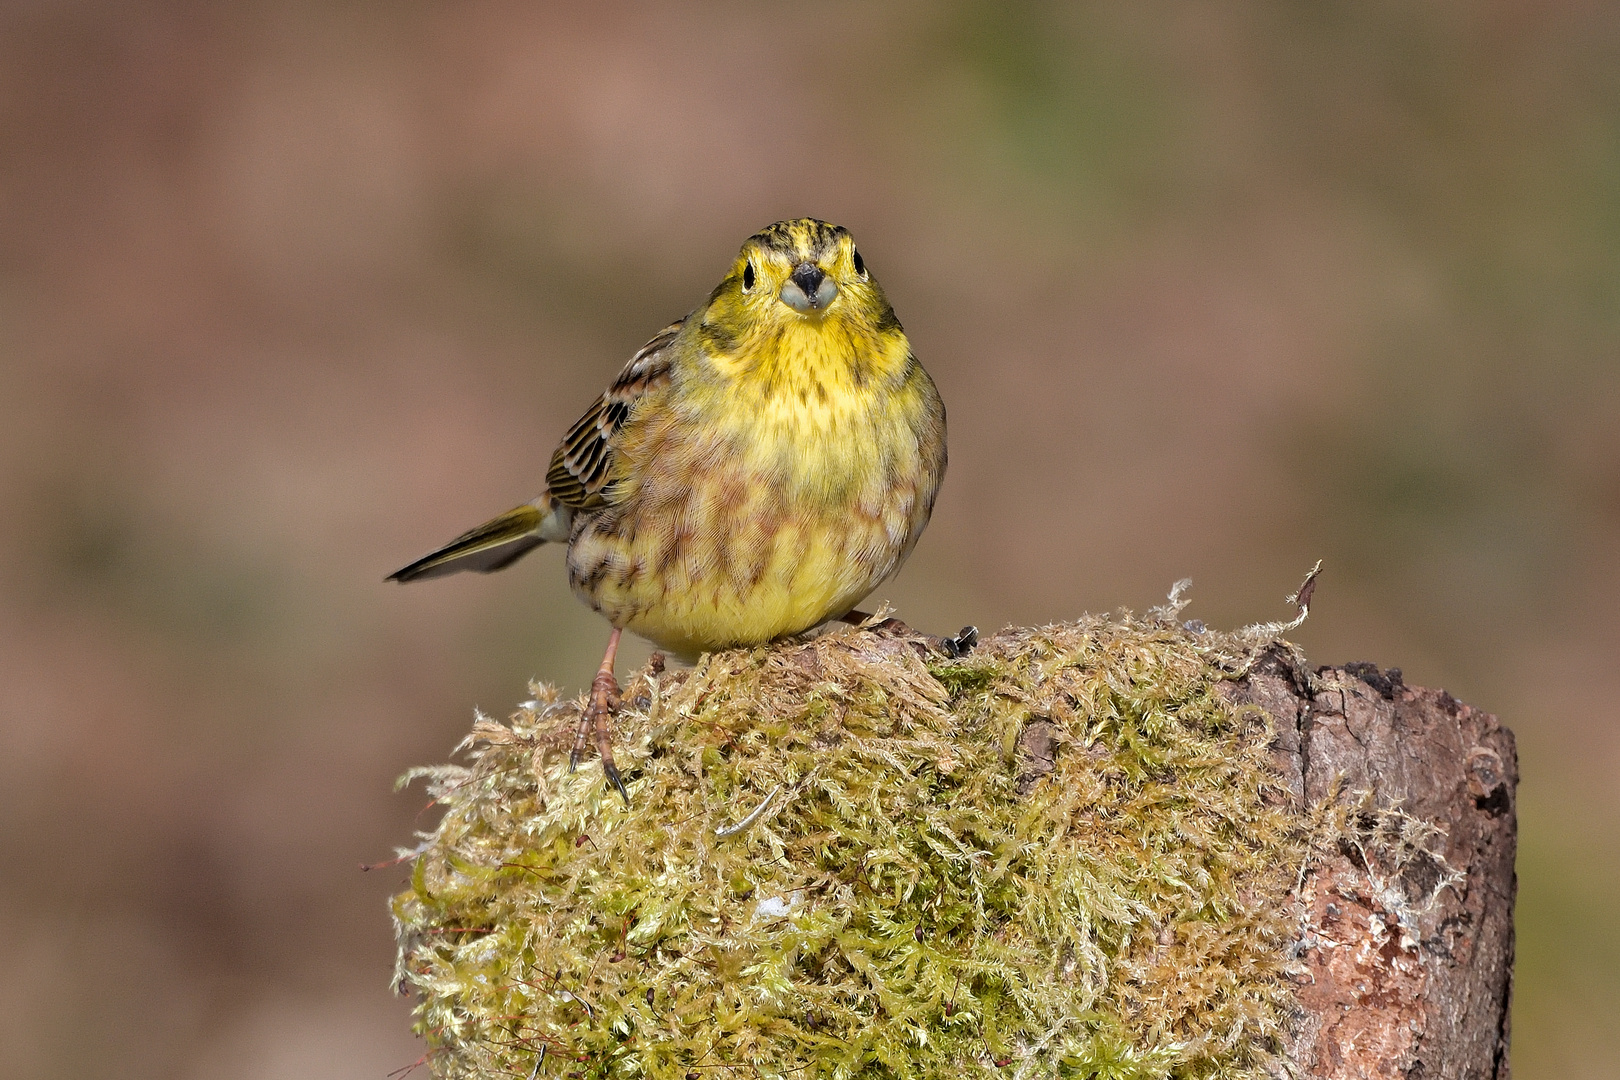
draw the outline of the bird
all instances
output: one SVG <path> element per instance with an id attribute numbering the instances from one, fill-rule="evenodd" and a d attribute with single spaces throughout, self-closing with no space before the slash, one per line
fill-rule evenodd
<path id="1" fill-rule="evenodd" d="M 686 660 L 720 649 L 764 644 L 842 617 L 904 564 L 930 519 L 947 466 L 945 408 L 934 383 L 917 358 L 890 303 L 847 229 L 810 217 L 777 222 L 747 238 L 725 276 L 702 305 L 654 335 L 563 437 L 550 460 L 541 495 L 478 526 L 387 577 L 403 583 L 464 571 L 496 572 L 543 544 L 564 544 L 570 589 L 611 624 L 608 645 L 577 727 L 569 762 L 572 771 L 593 735 L 605 776 L 629 806 L 629 796 L 613 758 L 610 722 L 621 697 L 613 666 L 621 635 L 627 630 Z"/>

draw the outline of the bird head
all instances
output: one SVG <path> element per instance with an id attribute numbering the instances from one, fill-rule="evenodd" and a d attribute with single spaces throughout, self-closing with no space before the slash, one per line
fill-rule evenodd
<path id="1" fill-rule="evenodd" d="M 852 331 L 874 332 L 898 327 L 893 311 L 846 229 L 812 218 L 778 221 L 745 241 L 730 271 L 711 296 L 702 321 L 724 331 L 734 340 L 742 341 L 762 331 L 767 334 L 826 323 L 839 324 Z"/>

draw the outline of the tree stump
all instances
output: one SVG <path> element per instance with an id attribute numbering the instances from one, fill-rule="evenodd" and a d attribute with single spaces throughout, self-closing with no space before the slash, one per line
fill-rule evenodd
<path id="1" fill-rule="evenodd" d="M 633 804 L 625 808 L 594 769 L 565 767 L 579 705 L 542 688 L 504 725 L 480 719 L 468 741 L 470 765 L 421 769 L 446 816 L 416 849 L 412 885 L 393 902 L 400 943 L 399 988 L 419 994 L 418 1025 L 436 1076 L 859 1076 L 1276 1077 L 1507 1080 L 1517 763 L 1511 733 L 1493 717 L 1365 663 L 1311 670 L 1271 626 L 1228 635 L 1173 621 L 1173 608 L 1152 618 L 1118 617 L 999 633 L 962 657 L 894 622 L 705 658 L 697 669 L 665 672 L 655 663 L 627 681 L 617 736 Z"/>
<path id="2" fill-rule="evenodd" d="M 1308 674 L 1286 650 L 1274 649 L 1232 691 L 1234 698 L 1263 707 L 1276 724 L 1275 758 L 1297 810 L 1343 802 L 1349 791 L 1394 817 L 1354 822 L 1359 807 L 1348 806 L 1351 827 L 1332 849 L 1316 853 L 1293 898 L 1302 907 L 1304 931 L 1297 946 L 1306 969 L 1298 987 L 1299 1014 L 1287 1041 L 1286 1056 L 1303 1075 L 1324 1080 L 1383 1077 L 1411 1080 L 1507 1080 L 1514 935 L 1517 761 L 1513 734 L 1492 715 L 1461 703 L 1444 691 L 1405 686 L 1400 671 L 1357 662 Z M 1396 844 L 1357 842 L 1357 832 L 1388 835 L 1406 830 Z"/>

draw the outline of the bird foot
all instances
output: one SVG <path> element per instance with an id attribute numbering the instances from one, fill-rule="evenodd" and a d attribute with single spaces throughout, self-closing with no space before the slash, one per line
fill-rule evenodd
<path id="1" fill-rule="evenodd" d="M 605 775 L 615 788 L 628 807 L 630 803 L 626 787 L 616 766 L 612 750 L 611 719 L 621 703 L 621 692 L 617 681 L 611 670 L 598 671 L 593 681 L 588 706 L 581 715 L 569 761 L 570 773 L 574 770 L 586 749 L 587 741 L 593 735 Z"/>

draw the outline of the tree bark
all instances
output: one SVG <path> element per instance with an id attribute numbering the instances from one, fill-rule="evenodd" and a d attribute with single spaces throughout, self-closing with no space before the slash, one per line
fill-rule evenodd
<path id="1" fill-rule="evenodd" d="M 1405 1080 L 1507 1080 L 1514 932 L 1517 761 L 1513 735 L 1496 717 L 1458 702 L 1444 691 L 1404 686 L 1399 670 L 1359 663 L 1307 672 L 1275 648 L 1231 691 L 1237 700 L 1263 708 L 1276 722 L 1275 758 L 1300 814 L 1337 812 L 1343 827 L 1326 831 L 1295 892 L 1303 922 L 1295 949 L 1303 966 L 1297 990 L 1300 1009 L 1285 1051 L 1298 1075 L 1315 1078 L 1401 1078 Z"/>

